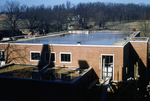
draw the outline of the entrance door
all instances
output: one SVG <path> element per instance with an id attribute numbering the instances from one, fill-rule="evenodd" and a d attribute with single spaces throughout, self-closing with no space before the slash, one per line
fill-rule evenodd
<path id="1" fill-rule="evenodd" d="M 102 63 L 101 61 L 102 65 L 102 73 L 101 71 L 102 75 L 102 79 L 106 80 L 109 79 L 113 79 L 113 69 L 114 65 L 113 62 L 114 64 L 113 59 L 113 55 L 102 55 Z"/>

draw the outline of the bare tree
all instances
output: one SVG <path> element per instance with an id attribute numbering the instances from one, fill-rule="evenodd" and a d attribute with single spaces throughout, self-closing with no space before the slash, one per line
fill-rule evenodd
<path id="1" fill-rule="evenodd" d="M 97 6 L 96 12 L 93 14 L 95 14 L 94 17 L 95 18 L 94 21 L 98 23 L 100 29 L 100 27 L 105 27 L 106 20 L 107 22 L 108 20 L 108 15 L 109 17 L 108 13 L 110 12 L 109 9 L 106 9 L 106 5 L 103 3 L 99 3 L 98 1 L 96 8 Z"/>
<path id="2" fill-rule="evenodd" d="M 40 33 L 45 33 L 42 31 L 45 31 L 47 33 L 52 31 L 53 30 L 52 27 L 52 20 L 53 22 L 52 14 L 52 10 L 51 6 L 46 7 L 43 5 L 42 4 L 39 8 L 40 10 L 39 11 L 40 15 L 38 16 L 41 16 L 40 25 L 39 23 L 39 28 L 38 29 L 42 32 Z"/>
<path id="3" fill-rule="evenodd" d="M 67 1 L 66 4 L 56 5 L 53 8 L 49 6 L 50 7 L 46 7 L 43 5 L 37 6 L 33 6 L 29 7 L 24 5 L 20 6 L 19 2 L 13 1 L 9 2 L 8 0 L 5 5 L 2 8 L 2 12 L 7 15 L 6 24 L 11 30 L 11 33 L 15 33 L 14 32 L 16 28 L 17 30 L 18 26 L 23 25 L 22 29 L 23 28 L 27 28 L 31 30 L 32 31 L 36 29 L 41 30 L 45 29 L 47 31 L 45 32 L 54 31 L 58 31 L 63 30 L 62 26 L 65 25 L 67 26 L 68 23 L 67 19 L 71 15 L 75 16 L 75 17 L 79 15 L 81 19 L 79 21 L 82 26 L 83 29 L 88 27 L 87 26 L 88 22 L 93 21 L 97 22 L 99 25 L 99 27 L 105 27 L 105 23 L 110 21 L 114 22 L 119 21 L 121 25 L 122 21 L 124 21 L 131 22 L 129 21 L 142 20 L 144 16 L 146 20 L 148 20 L 150 16 L 150 5 L 142 4 L 132 4 L 134 3 L 127 4 L 107 3 L 98 2 L 90 3 L 80 3 L 76 5 L 72 5 L 71 2 Z M 65 28 L 67 31 L 67 27 Z M 70 20 L 71 22 L 71 17 Z"/>
<path id="4" fill-rule="evenodd" d="M 105 19 L 104 14 L 103 12 L 99 12 L 95 14 L 95 20 L 98 24 L 99 25 L 99 29 L 103 26 L 101 25 L 105 26 L 103 24 Z"/>
<path id="5" fill-rule="evenodd" d="M 87 25 L 89 13 L 88 15 L 88 9 L 86 4 L 84 3 L 80 3 L 77 5 L 76 12 L 76 13 L 78 16 L 79 14 L 82 20 L 79 22 L 82 24 L 82 28 L 85 29 Z"/>
<path id="6" fill-rule="evenodd" d="M 19 9 L 20 5 L 19 7 L 20 3 L 15 1 L 9 1 L 11 2 L 7 1 L 6 2 L 6 3 L 2 8 L 3 13 L 5 13 L 7 18 L 6 17 L 5 23 L 6 21 L 6 27 L 7 25 L 9 29 L 10 27 L 11 31 L 10 36 L 14 35 L 15 30 L 18 28 L 18 22 L 20 18 L 20 13 L 21 15 L 20 11 L 20 7 Z"/>
<path id="7" fill-rule="evenodd" d="M 65 24 L 67 17 L 67 12 L 64 4 L 61 5 L 57 6 L 59 5 L 54 6 L 53 10 L 54 18 L 55 22 L 56 20 L 56 25 L 57 31 L 63 30 L 62 29 L 62 25 Z"/>
<path id="8" fill-rule="evenodd" d="M 32 30 L 38 29 L 38 28 L 40 25 L 40 21 L 42 18 L 40 13 L 41 13 L 39 8 L 37 6 L 33 6 L 31 7 L 27 7 L 24 14 L 23 18 L 24 20 L 23 19 L 23 24 L 28 30 L 29 28 L 32 33 L 34 31 Z"/>
<path id="9" fill-rule="evenodd" d="M 143 20 L 139 22 L 140 31 L 143 33 L 144 37 L 150 36 L 149 35 L 150 28 L 150 24 L 149 20 Z"/>

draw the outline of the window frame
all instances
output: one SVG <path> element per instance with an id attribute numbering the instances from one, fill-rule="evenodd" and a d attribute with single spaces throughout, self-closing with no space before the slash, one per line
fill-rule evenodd
<path id="1" fill-rule="evenodd" d="M 56 56 L 56 52 L 50 52 L 54 54 L 55 54 L 54 58 L 55 56 L 55 61 L 49 61 L 52 62 L 56 62 Z M 45 62 L 50 62 L 46 60 L 46 54 L 49 52 L 45 52 Z"/>
<path id="2" fill-rule="evenodd" d="M 6 54 L 5 50 L 1 50 L 0 51 L 1 53 L 3 51 L 4 53 L 4 60 L 0 60 L 1 61 L 6 61 Z"/>
<path id="3" fill-rule="evenodd" d="M 115 77 L 114 72 L 114 67 L 115 63 L 114 65 L 115 61 L 115 55 L 113 54 L 101 54 L 100 59 L 100 78 L 102 79 L 103 78 L 102 74 L 103 76 L 102 69 L 103 69 L 102 64 L 103 64 L 102 61 L 102 57 L 105 56 L 112 56 L 113 58 L 112 57 L 113 61 L 113 69 L 111 70 L 113 70 L 112 74 L 113 72 L 112 77 L 113 82 L 114 80 L 114 75 Z"/>
<path id="4" fill-rule="evenodd" d="M 41 52 L 39 51 L 30 51 L 30 61 L 41 61 Z M 40 55 L 40 59 L 38 60 L 32 60 L 32 55 L 31 54 L 33 53 L 39 53 Z"/>
<path id="5" fill-rule="evenodd" d="M 72 53 L 68 52 L 60 52 L 60 63 L 72 63 Z M 61 61 L 61 55 L 63 54 L 69 54 L 70 56 L 70 61 L 69 62 L 67 61 Z"/>

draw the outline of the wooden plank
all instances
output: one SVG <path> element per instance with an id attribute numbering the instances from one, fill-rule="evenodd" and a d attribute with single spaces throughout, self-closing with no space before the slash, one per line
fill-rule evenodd
<path id="1" fill-rule="evenodd" d="M 51 52 L 52 42 L 52 40 L 50 45 L 50 39 L 49 42 L 49 46 L 48 47 L 49 51 L 48 49 L 49 53 L 49 66 L 51 62 Z"/>
<path id="2" fill-rule="evenodd" d="M 136 76 L 136 65 L 134 65 L 134 79 Z"/>
<path id="3" fill-rule="evenodd" d="M 126 75 L 128 75 L 128 67 L 126 67 Z"/>
<path id="4" fill-rule="evenodd" d="M 105 72 L 105 58 L 103 58 L 103 65 L 102 74 L 104 76 L 102 76 L 104 80 L 105 75 L 104 70 Z"/>
<path id="5" fill-rule="evenodd" d="M 118 65 L 117 72 L 117 81 L 119 81 L 119 67 Z"/>
<path id="6" fill-rule="evenodd" d="M 122 81 L 122 68 L 123 67 L 119 66 L 119 81 Z"/>
<path id="7" fill-rule="evenodd" d="M 139 74 L 139 69 L 138 62 L 136 62 L 136 76 L 140 75 Z"/>

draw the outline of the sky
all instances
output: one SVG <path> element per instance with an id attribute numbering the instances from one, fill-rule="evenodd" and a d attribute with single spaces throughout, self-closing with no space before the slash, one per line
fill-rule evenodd
<path id="1" fill-rule="evenodd" d="M 52 6 L 62 4 L 64 4 L 62 3 L 66 4 L 66 1 L 70 1 L 72 3 L 70 4 L 75 4 L 75 5 L 81 2 L 82 3 L 95 2 L 100 1 L 98 2 L 111 3 L 109 2 L 114 3 L 122 3 L 126 4 L 129 3 L 140 4 L 141 3 L 150 4 L 150 0 L 71 0 L 73 1 L 69 0 L 0 0 L 0 6 L 4 5 L 6 1 L 16 1 L 20 2 L 21 5 L 25 5 L 23 4 L 30 6 L 34 5 L 37 6 L 43 4 L 46 6 L 50 6 L 48 5 Z"/>

